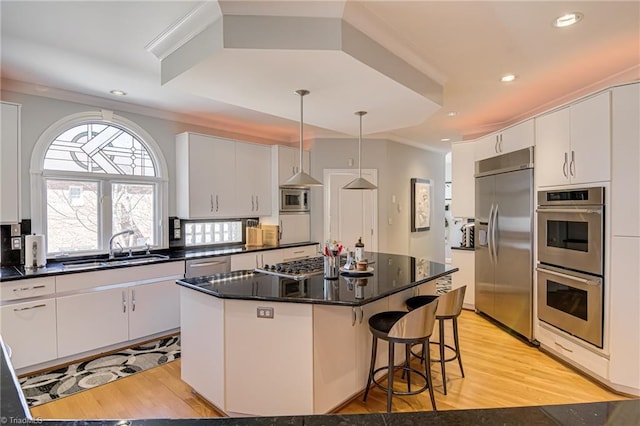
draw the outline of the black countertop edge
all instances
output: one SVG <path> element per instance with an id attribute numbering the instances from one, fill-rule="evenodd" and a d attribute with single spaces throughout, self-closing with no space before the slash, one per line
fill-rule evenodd
<path id="1" fill-rule="evenodd" d="M 215 297 L 222 299 L 247 300 L 277 302 L 291 303 L 314 304 L 348 306 L 363 306 L 402 291 L 448 275 L 459 271 L 458 267 L 451 267 L 444 272 L 431 275 L 425 278 L 411 283 L 382 293 L 378 295 L 355 301 L 300 298 L 274 297 L 260 296 L 249 296 L 222 294 L 213 290 L 200 287 L 199 285 L 190 283 L 183 280 L 176 280 L 177 284 L 190 289 Z M 262 274 L 257 271 L 256 274 Z"/>
<path id="2" fill-rule="evenodd" d="M 211 257 L 228 256 L 230 255 L 273 250 L 308 246 L 319 244 L 316 242 L 306 242 L 302 243 L 294 243 L 276 246 L 255 247 L 247 248 L 243 245 L 230 246 L 222 248 L 181 249 L 177 250 L 173 249 L 168 249 L 152 250 L 151 254 L 158 254 L 167 255 L 168 259 L 158 259 L 147 263 L 132 265 L 105 265 L 88 268 L 64 269 L 61 262 L 55 261 L 49 261 L 46 267 L 33 270 L 26 269 L 22 266 L 9 266 L 0 268 L 0 282 L 12 281 L 30 278 L 89 272 L 101 270 L 125 268 L 176 261 Z M 108 259 L 108 255 L 101 255 L 99 256 L 85 256 L 84 258 Z M 83 257 L 70 257 L 64 261 L 83 259 Z M 126 255 L 121 258 L 126 259 Z"/>
<path id="3" fill-rule="evenodd" d="M 456 246 L 452 246 L 451 249 L 453 250 L 470 251 L 475 251 L 475 248 L 473 247 L 468 247 Z"/>

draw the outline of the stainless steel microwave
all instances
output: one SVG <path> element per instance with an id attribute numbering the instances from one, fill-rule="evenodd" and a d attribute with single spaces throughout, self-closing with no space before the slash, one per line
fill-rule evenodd
<path id="1" fill-rule="evenodd" d="M 288 213 L 299 212 L 309 212 L 309 202 L 310 192 L 308 188 L 280 188 L 280 211 Z"/>

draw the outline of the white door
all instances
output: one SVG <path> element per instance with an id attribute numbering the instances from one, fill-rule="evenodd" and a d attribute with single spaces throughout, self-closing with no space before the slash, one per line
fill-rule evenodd
<path id="1" fill-rule="evenodd" d="M 365 251 L 378 251 L 377 190 L 346 190 L 341 188 L 357 177 L 357 171 L 352 169 L 325 169 L 324 173 L 325 195 L 324 193 L 325 217 L 324 230 L 325 240 L 338 241 L 353 251 L 356 242 L 361 237 L 365 247 Z M 361 176 L 377 186 L 377 169 L 364 169 Z"/>

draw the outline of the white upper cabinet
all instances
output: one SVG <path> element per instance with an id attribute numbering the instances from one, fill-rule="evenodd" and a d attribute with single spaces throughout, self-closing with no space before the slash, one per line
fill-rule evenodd
<path id="1" fill-rule="evenodd" d="M 192 219 L 266 216 L 271 214 L 271 152 L 269 147 L 190 133 L 183 133 L 176 136 L 176 182 L 177 213 L 179 217 Z"/>
<path id="2" fill-rule="evenodd" d="M 512 126 L 494 134 L 476 140 L 475 159 L 478 160 L 484 159 L 526 148 L 534 145 L 534 120 L 529 120 L 522 123 Z"/>
<path id="3" fill-rule="evenodd" d="M 475 180 L 474 176 L 475 170 L 475 150 L 476 142 L 470 142 L 452 143 L 452 213 L 454 217 L 474 217 L 475 211 Z"/>
<path id="4" fill-rule="evenodd" d="M 11 224 L 20 222 L 20 105 L 2 102 L 0 115 L 1 121 L 0 166 L 0 223 L 7 224 Z"/>
<path id="5" fill-rule="evenodd" d="M 611 146 L 610 99 L 610 92 L 607 91 L 565 108 L 535 118 L 536 150 L 536 181 L 538 187 L 572 184 L 583 184 L 610 180 L 610 150 Z"/>
<path id="6" fill-rule="evenodd" d="M 613 88 L 612 95 L 612 168 L 611 172 L 612 190 L 612 206 L 611 210 L 612 218 L 612 232 L 614 236 L 631 236 L 640 237 L 640 127 L 639 123 L 640 111 L 640 83 Z"/>
<path id="7" fill-rule="evenodd" d="M 270 146 L 241 143 L 236 143 L 236 171 L 238 215 L 261 216 L 271 215 L 272 192 L 271 187 L 271 150 Z"/>
<path id="8" fill-rule="evenodd" d="M 278 182 L 278 186 L 282 184 L 292 176 L 300 171 L 300 166 L 299 149 L 279 145 L 274 147 L 277 152 Z M 303 151 L 303 167 L 305 172 L 309 174 L 310 168 L 310 155 L 308 151 Z"/>

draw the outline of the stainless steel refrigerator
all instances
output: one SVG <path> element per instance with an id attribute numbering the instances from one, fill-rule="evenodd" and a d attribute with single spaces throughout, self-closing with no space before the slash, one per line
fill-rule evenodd
<path id="1" fill-rule="evenodd" d="M 475 309 L 489 316 L 532 341 L 533 305 L 533 214 L 534 205 L 533 182 L 533 147 L 476 162 L 475 213 Z"/>

